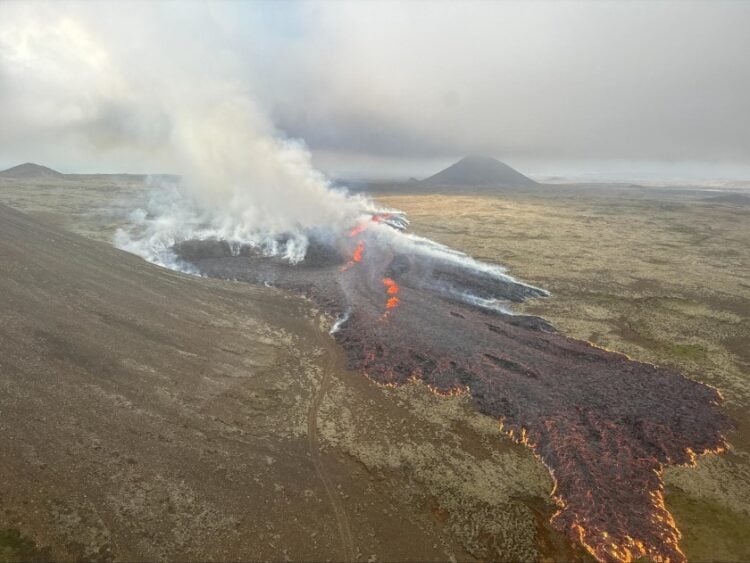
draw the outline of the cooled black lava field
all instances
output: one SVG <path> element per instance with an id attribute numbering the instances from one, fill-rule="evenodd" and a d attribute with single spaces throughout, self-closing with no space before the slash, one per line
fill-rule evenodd
<path id="1" fill-rule="evenodd" d="M 304 260 L 294 265 L 282 258 L 266 256 L 248 246 L 236 247 L 222 241 L 190 241 L 177 244 L 174 252 L 203 275 L 273 285 L 305 294 L 338 320 L 334 337 L 346 351 L 349 366 L 382 385 L 401 385 L 420 378 L 437 394 L 468 393 L 479 412 L 498 419 L 508 435 L 532 449 L 553 475 L 556 485 L 553 494 L 559 508 L 552 523 L 602 561 L 628 560 L 644 555 L 658 561 L 684 561 L 679 545 L 679 532 L 663 501 L 662 469 L 665 465 L 691 463 L 696 455 L 723 450 L 731 421 L 720 409 L 719 392 L 670 370 L 630 360 L 626 357 L 562 335 L 541 318 L 509 314 L 511 303 L 546 296 L 545 292 L 428 241 L 409 237 L 376 220 L 364 222 L 338 238 L 313 239 Z"/>

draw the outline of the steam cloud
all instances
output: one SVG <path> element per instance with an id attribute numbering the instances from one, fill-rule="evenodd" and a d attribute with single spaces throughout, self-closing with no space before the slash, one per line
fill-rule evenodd
<path id="1" fill-rule="evenodd" d="M 190 272 L 192 267 L 178 259 L 172 249 L 179 241 L 221 239 L 237 250 L 248 244 L 268 255 L 281 256 L 294 263 L 304 258 L 311 236 L 329 244 L 369 214 L 379 211 L 371 200 L 333 189 L 327 179 L 315 170 L 304 143 L 283 137 L 262 109 L 246 77 L 248 71 L 231 44 L 222 43 L 221 19 L 202 8 L 191 7 L 185 21 L 174 24 L 175 12 L 166 5 L 110 5 L 106 14 L 87 5 L 2 4 L 0 23 L 0 74 L 4 90 L 0 95 L 13 103 L 0 106 L 0 111 L 14 133 L 13 144 L 29 141 L 44 147 L 58 137 L 61 151 L 72 150 L 133 165 L 131 169 L 174 170 L 183 174 L 182 182 L 155 179 L 144 204 L 130 214 L 131 228 L 117 232 L 116 245 L 165 266 Z M 394 215 L 390 226 L 376 229 L 387 245 L 402 252 L 421 255 L 426 263 L 456 264 L 502 282 L 515 281 L 500 267 L 480 263 L 463 254 L 424 239 L 397 231 L 406 225 L 402 216 Z"/>
<path id="2" fill-rule="evenodd" d="M 189 47 L 187 54 L 162 49 L 156 27 L 141 29 L 126 41 L 120 36 L 127 25 L 112 26 L 107 19 L 80 6 L 75 10 L 45 6 L 43 10 L 19 6 L 3 7 L 0 52 L 3 76 L 14 79 L 8 86 L 23 102 L 16 105 L 11 121 L 41 132 L 47 129 L 78 137 L 78 142 L 96 153 L 114 152 L 180 172 L 185 178 L 178 184 L 154 185 L 146 207 L 131 214 L 136 227 L 132 232 L 118 232 L 116 243 L 153 261 L 175 267 L 169 249 L 177 241 L 193 238 L 215 238 L 260 246 L 270 254 L 281 254 L 293 261 L 301 259 L 307 246 L 306 233 L 316 229 L 350 225 L 362 212 L 374 207 L 368 200 L 332 189 L 327 179 L 313 168 L 309 153 L 302 142 L 283 138 L 258 106 L 247 85 L 233 78 L 232 65 L 214 61 L 213 45 Z M 114 10 L 128 21 L 165 23 L 157 8 L 136 7 L 138 14 L 127 16 L 118 5 Z M 135 40 L 142 42 L 146 49 L 122 49 Z M 195 43 L 183 42 L 178 33 L 175 44 L 182 48 Z"/>

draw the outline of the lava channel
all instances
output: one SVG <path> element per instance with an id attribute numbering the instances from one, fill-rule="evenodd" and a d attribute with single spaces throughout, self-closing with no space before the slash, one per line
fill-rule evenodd
<path id="1" fill-rule="evenodd" d="M 590 552 L 598 561 L 626 561 L 644 556 L 656 561 L 685 561 L 679 546 L 680 533 L 664 503 L 663 468 L 668 465 L 693 463 L 696 455 L 722 451 L 732 423 L 719 407 L 719 392 L 665 368 L 630 360 L 625 356 L 561 335 L 542 318 L 509 314 L 492 304 L 506 305 L 547 295 L 543 290 L 518 282 L 500 271 L 427 241 L 396 232 L 378 219 L 357 227 L 330 243 L 311 238 L 306 258 L 296 266 L 246 246 L 234 254 L 224 241 L 186 241 L 175 246 L 175 252 L 205 275 L 275 285 L 309 296 L 332 316 L 350 315 L 333 335 L 346 352 L 349 366 L 382 385 L 401 385 L 420 378 L 437 394 L 467 393 L 478 411 L 499 420 L 506 435 L 532 449 L 552 474 L 555 485 L 552 495 L 558 507 L 551 524 Z M 399 314 L 383 317 L 383 286 L 386 290 L 386 313 L 399 305 Z"/>

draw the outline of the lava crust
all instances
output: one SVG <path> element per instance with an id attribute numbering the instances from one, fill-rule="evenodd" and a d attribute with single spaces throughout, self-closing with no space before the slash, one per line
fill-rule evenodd
<path id="1" fill-rule="evenodd" d="M 720 451 L 726 446 L 724 436 L 733 424 L 719 408 L 720 393 L 670 370 L 646 364 L 559 334 L 543 319 L 506 313 L 501 305 L 545 295 L 545 291 L 526 285 L 437 245 L 396 232 L 382 224 L 356 228 L 333 245 L 313 242 L 305 260 L 297 265 L 244 248 L 238 250 L 221 241 L 189 241 L 175 246 L 175 252 L 205 275 L 270 284 L 304 293 L 340 320 L 334 335 L 346 352 L 350 368 L 360 370 L 380 385 L 402 385 L 418 378 L 439 394 L 468 393 L 479 412 L 498 419 L 507 435 L 531 448 L 551 473 L 556 484 L 552 494 L 559 507 L 551 522 L 601 561 L 625 561 L 645 555 L 656 561 L 683 561 L 676 524 L 664 504 L 662 470 L 665 465 L 692 463 L 696 455 Z"/>

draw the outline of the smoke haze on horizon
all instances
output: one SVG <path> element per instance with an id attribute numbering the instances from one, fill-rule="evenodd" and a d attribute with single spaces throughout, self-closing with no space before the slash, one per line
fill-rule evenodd
<path id="1" fill-rule="evenodd" d="M 190 105 L 197 116 L 226 95 L 251 106 L 248 115 L 257 139 L 301 139 L 311 151 L 313 163 L 334 174 L 366 177 L 424 175 L 466 153 L 492 154 L 533 175 L 616 171 L 618 175 L 750 178 L 750 46 L 750 4 L 737 2 L 477 3 L 324 3 L 108 4 L 104 7 L 81 3 L 28 4 L 5 1 L 0 8 L 0 168 L 31 160 L 67 171 L 183 172 L 188 163 L 172 149 L 175 142 L 187 144 L 184 120 L 190 116 L 173 111 L 176 105 Z"/>

